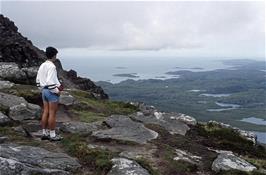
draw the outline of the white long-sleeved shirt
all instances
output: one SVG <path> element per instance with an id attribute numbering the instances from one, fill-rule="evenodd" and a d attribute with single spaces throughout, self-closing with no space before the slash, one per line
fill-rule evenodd
<path id="1" fill-rule="evenodd" d="M 59 88 L 61 84 L 60 83 L 57 76 L 56 66 L 52 63 L 54 62 L 48 61 L 48 60 L 41 64 L 41 65 L 38 70 L 37 76 L 36 79 L 37 86 L 43 88 L 46 86 L 47 86 L 50 91 L 54 93 L 58 93 L 59 91 L 58 86 Z"/>

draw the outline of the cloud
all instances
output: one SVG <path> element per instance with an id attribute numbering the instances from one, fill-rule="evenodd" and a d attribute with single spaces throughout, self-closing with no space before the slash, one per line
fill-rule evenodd
<path id="1" fill-rule="evenodd" d="M 222 1 L 214 2 L 209 1 L 195 2 L 191 1 L 185 2 L 95 2 L 44 2 L 14 1 L 10 2 L 4 1 L 2 4 L 2 13 L 15 21 L 19 28 L 21 33 L 31 39 L 33 43 L 42 48 L 48 45 L 54 45 L 60 48 L 84 48 L 100 50 L 171 50 L 196 51 L 207 54 L 214 52 L 222 54 L 240 54 L 247 51 L 249 55 L 264 55 L 265 45 L 265 15 L 264 2 L 236 2 Z"/>

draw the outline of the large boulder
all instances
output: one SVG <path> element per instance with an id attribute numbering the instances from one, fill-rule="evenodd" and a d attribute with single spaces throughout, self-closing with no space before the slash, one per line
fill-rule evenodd
<path id="1" fill-rule="evenodd" d="M 256 167 L 252 165 L 246 161 L 236 156 L 231 152 L 227 151 L 223 152 L 222 151 L 214 161 L 212 164 L 212 170 L 216 171 L 217 172 L 223 170 L 228 170 L 235 169 L 237 170 L 249 172 L 250 171 L 256 170 Z"/>
<path id="2" fill-rule="evenodd" d="M 128 116 L 116 115 L 109 116 L 104 122 L 111 128 L 109 129 L 94 131 L 91 135 L 99 139 L 111 139 L 125 141 L 130 141 L 135 142 L 140 144 L 144 144 L 148 141 L 157 138 L 158 134 L 154 131 L 147 128 L 141 123 L 132 121 Z"/>
<path id="3" fill-rule="evenodd" d="M 139 165 L 136 161 L 127 159 L 125 158 L 112 158 L 113 166 L 111 170 L 108 174 L 109 175 L 150 175 L 148 171 Z"/>
<path id="4" fill-rule="evenodd" d="M 13 62 L 0 62 L 0 78 L 11 81 L 16 83 L 27 84 L 35 84 L 35 79 L 37 74 L 38 68 L 39 67 L 30 67 L 20 68 L 19 65 Z"/>
<path id="5" fill-rule="evenodd" d="M 77 160 L 63 153 L 56 153 L 48 151 L 42 148 L 29 146 L 25 146 L 12 144 L 0 144 L 0 175 L 13 175 L 22 174 L 26 175 L 35 174 L 69 174 L 77 169 L 82 166 L 77 162 Z"/>
<path id="6" fill-rule="evenodd" d="M 172 115 L 165 113 L 156 112 L 152 115 L 144 115 L 143 113 L 139 112 L 130 116 L 133 120 L 136 120 L 145 124 L 155 124 L 159 125 L 167 130 L 172 134 L 176 134 L 185 135 L 188 130 L 190 129 L 188 125 L 183 122 L 171 118 Z"/>
<path id="7" fill-rule="evenodd" d="M 22 97 L 20 97 L 13 95 L 0 92 L 0 106 L 4 107 L 2 108 L 7 108 L 9 112 L 8 111 L 8 115 L 11 119 L 15 120 L 20 121 L 28 119 L 36 119 L 40 116 L 41 108 L 37 105 L 29 103 Z"/>

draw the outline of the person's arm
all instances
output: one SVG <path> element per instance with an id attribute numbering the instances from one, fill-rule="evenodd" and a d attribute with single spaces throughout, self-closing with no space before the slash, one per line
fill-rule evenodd
<path id="1" fill-rule="evenodd" d="M 48 89 L 52 92 L 54 93 L 58 93 L 60 92 L 58 88 L 61 85 L 58 79 L 57 74 L 56 67 L 54 66 L 50 68 L 49 68 L 47 76 L 47 85 L 49 85 Z"/>

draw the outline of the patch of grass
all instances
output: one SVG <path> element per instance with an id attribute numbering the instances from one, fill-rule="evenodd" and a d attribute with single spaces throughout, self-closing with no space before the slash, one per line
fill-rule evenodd
<path id="1" fill-rule="evenodd" d="M 26 101 L 36 104 L 40 104 L 42 100 L 41 98 L 40 91 L 36 86 L 28 85 L 16 84 L 10 88 L 4 89 L 1 90 L 1 91 L 6 93 L 11 94 L 22 97 L 24 97 Z"/>
<path id="2" fill-rule="evenodd" d="M 215 174 L 216 175 L 250 175 L 246 172 L 237 170 L 229 170 L 227 171 L 222 171 Z"/>
<path id="3" fill-rule="evenodd" d="M 265 175 L 265 173 L 257 171 L 257 170 L 250 172 L 246 172 L 238 170 L 229 170 L 227 171 L 221 171 L 215 174 L 216 175 Z"/>
<path id="4" fill-rule="evenodd" d="M 110 115 L 115 114 L 126 115 L 131 114 L 137 111 L 137 107 L 132 105 L 128 103 L 114 101 L 106 100 L 102 100 L 96 99 L 91 96 L 89 92 L 87 92 L 79 90 L 70 91 L 70 93 L 76 98 L 77 98 L 80 103 L 76 105 L 75 105 L 69 110 L 71 111 L 78 115 L 79 115 L 80 119 L 81 120 L 85 122 L 91 122 L 101 120 Z"/>
<path id="5" fill-rule="evenodd" d="M 102 120 L 106 117 L 105 115 L 101 113 L 97 113 L 83 110 L 71 110 L 71 112 L 72 112 L 77 115 L 78 115 L 81 122 L 85 122 L 89 123 Z"/>
<path id="6" fill-rule="evenodd" d="M 70 155 L 75 157 L 78 158 L 83 165 L 90 168 L 92 171 L 98 174 L 106 174 L 112 168 L 112 164 L 111 160 L 114 156 L 114 153 L 110 152 L 109 151 L 95 148 L 96 149 L 92 149 L 88 147 L 84 137 L 81 136 L 76 134 L 70 134 L 72 135 L 65 136 L 65 137 L 61 142 L 63 147 Z"/>
<path id="7" fill-rule="evenodd" d="M 71 90 L 67 92 L 70 92 L 74 97 L 79 98 L 90 98 L 95 99 L 95 98 L 92 93 L 88 92 L 89 91 L 75 90 Z"/>
<path id="8" fill-rule="evenodd" d="M 8 142 L 24 145 L 33 146 L 40 146 L 42 143 L 41 142 L 25 136 L 24 133 L 20 133 L 15 131 L 10 127 L 0 127 L 0 131 L 1 135 L 9 137 L 8 138 Z"/>
<path id="9" fill-rule="evenodd" d="M 259 159 L 246 156 L 244 157 L 243 158 L 254 165 L 259 169 L 266 169 L 266 159 Z"/>
<path id="10" fill-rule="evenodd" d="M 202 124 L 198 124 L 196 127 L 197 130 L 199 135 L 204 137 L 208 139 L 204 141 L 204 145 L 215 147 L 221 149 L 230 150 L 234 152 L 236 152 L 243 155 L 251 155 L 260 158 L 266 158 L 266 151 L 264 147 L 260 145 L 254 145 L 253 142 L 246 139 L 241 136 L 236 132 L 233 130 L 229 128 L 222 128 L 215 125 L 209 124 L 208 125 Z"/>

